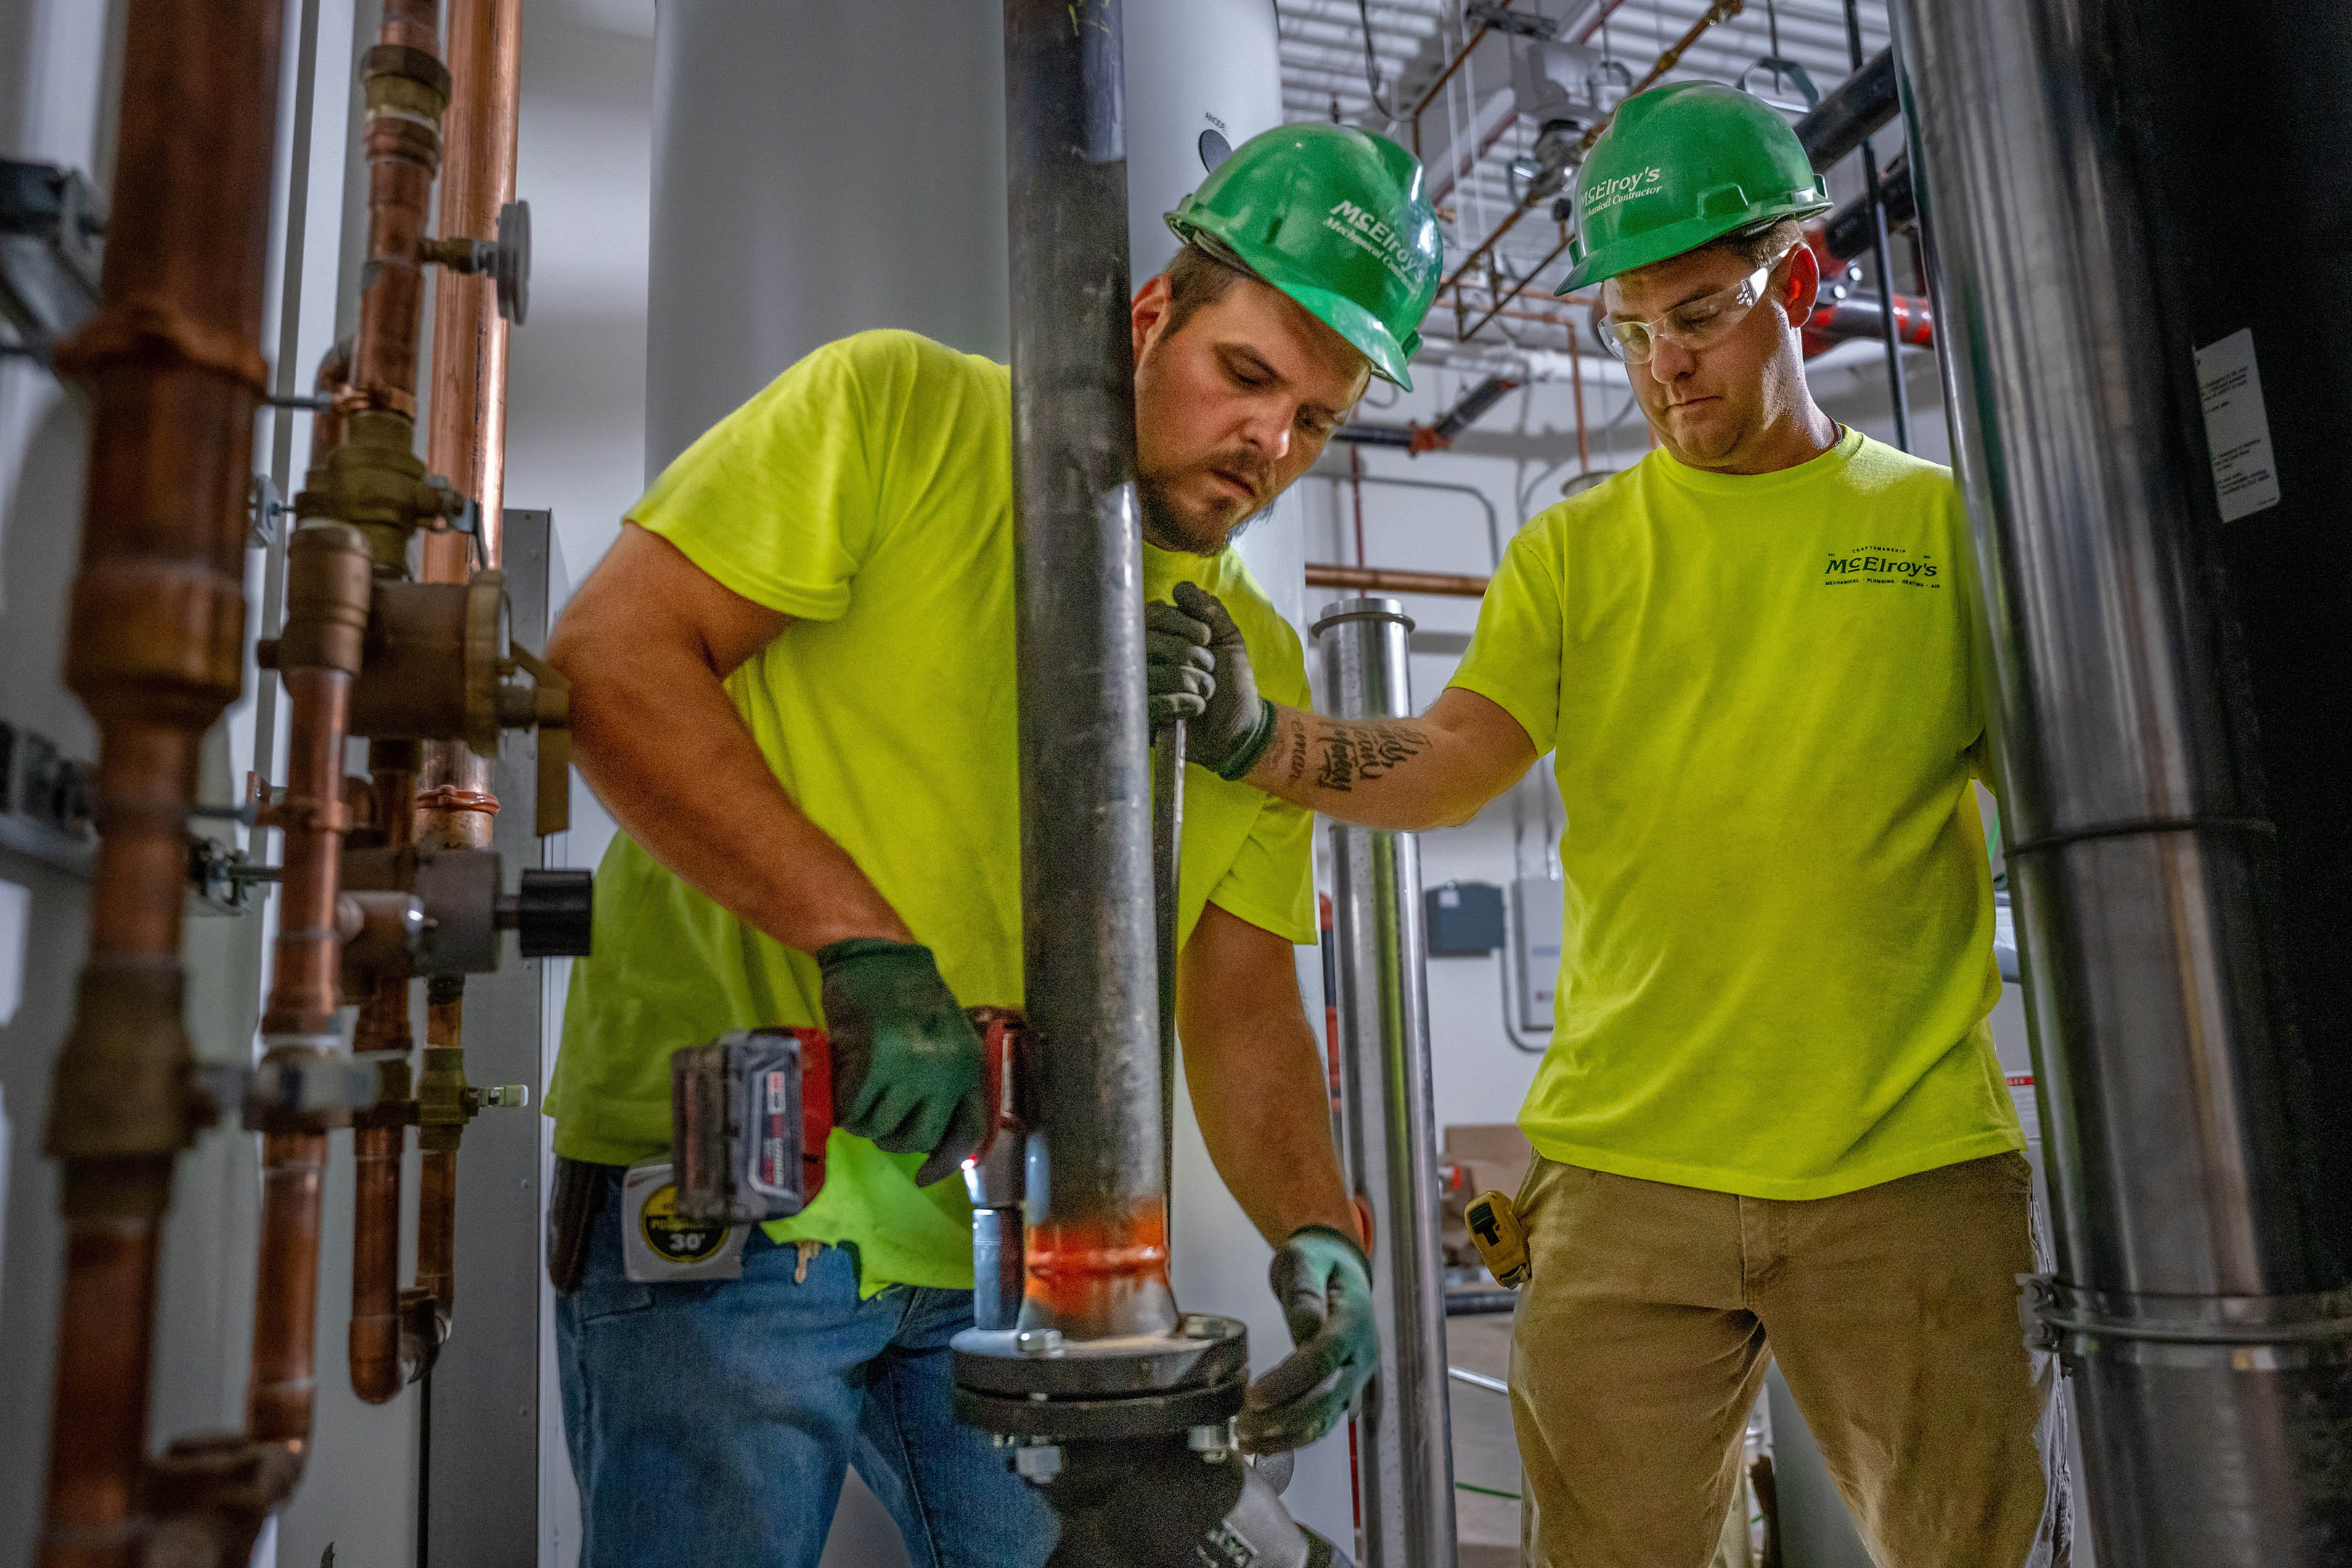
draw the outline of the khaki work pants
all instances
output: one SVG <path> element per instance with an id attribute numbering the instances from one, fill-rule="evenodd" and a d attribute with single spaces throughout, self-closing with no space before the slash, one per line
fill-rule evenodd
<path id="1" fill-rule="evenodd" d="M 1835 1480 L 1881 1563 L 1892 1568 L 2017 1568 L 2027 1562 L 2044 1512 L 2044 1478 L 2035 1431 L 2043 1408 L 2021 1340 L 2015 1277 L 2032 1268 L 2029 1167 L 2022 1155 L 2004 1154 L 1941 1168 L 1825 1200 L 1769 1201 L 1623 1177 L 1538 1159 L 1520 1196 L 1533 1264 L 1515 1321 L 1510 1393 L 1524 1474 L 1527 1568 L 1707 1568 L 1741 1470 L 1741 1437 L 1770 1357 L 1776 1358 Z"/>

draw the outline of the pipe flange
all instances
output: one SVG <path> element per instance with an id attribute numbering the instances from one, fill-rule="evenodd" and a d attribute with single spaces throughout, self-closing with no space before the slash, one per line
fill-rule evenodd
<path id="1" fill-rule="evenodd" d="M 1050 1329 L 967 1330 L 952 1339 L 959 1417 L 983 1429 L 1030 1439 L 1109 1440 L 1181 1433 L 1230 1419 L 1239 1411 L 1248 1378 L 1246 1328 L 1236 1320 L 1206 1314 L 1185 1314 L 1171 1331 L 1076 1341 Z"/>

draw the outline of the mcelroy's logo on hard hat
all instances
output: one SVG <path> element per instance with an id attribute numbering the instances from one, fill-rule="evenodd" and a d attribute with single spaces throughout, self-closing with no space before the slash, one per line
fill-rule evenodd
<path id="1" fill-rule="evenodd" d="M 1662 188 L 1663 172 L 1661 166 L 1652 165 L 1641 171 L 1596 183 L 1587 187 L 1582 194 L 1586 216 L 1608 210 L 1627 201 L 1655 193 Z"/>
<path id="2" fill-rule="evenodd" d="M 1409 289 L 1419 289 L 1429 266 L 1389 224 L 1352 201 L 1343 199 L 1330 206 L 1323 226 L 1380 258 L 1389 271 Z"/>

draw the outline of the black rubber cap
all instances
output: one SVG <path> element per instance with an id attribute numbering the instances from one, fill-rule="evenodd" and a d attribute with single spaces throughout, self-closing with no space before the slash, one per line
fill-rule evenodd
<path id="1" fill-rule="evenodd" d="M 593 873 L 583 869 L 527 869 L 522 872 L 513 921 L 522 957 L 585 957 L 591 954 L 593 919 Z"/>

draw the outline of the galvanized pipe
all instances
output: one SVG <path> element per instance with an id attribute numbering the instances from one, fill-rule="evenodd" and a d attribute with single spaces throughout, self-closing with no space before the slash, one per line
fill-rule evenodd
<path id="1" fill-rule="evenodd" d="M 1115 0 L 1005 0 L 1012 299 L 1019 721 L 1026 1009 L 1035 1044 L 1045 1182 L 1033 1194 L 1023 1328 L 1055 1328 L 1076 1339 L 1170 1331 L 1176 1318 L 1167 1279 L 1149 755 L 1144 693 L 1139 516 L 1136 490 L 1119 6 Z"/>
<path id="2" fill-rule="evenodd" d="M 1433 1113 L 1418 847 L 1412 836 L 1352 826 L 1330 823 L 1339 1034 L 1347 1157 L 1351 1183 L 1371 1213 L 1371 1273 L 1380 1341 L 1379 1370 L 1364 1397 L 1355 1444 L 1364 1568 L 1445 1568 L 1456 1560 Z M 1344 599 L 1327 605 L 1312 628 L 1323 658 L 1325 702 L 1333 717 L 1349 720 L 1411 718 L 1408 636 L 1412 625 L 1398 599 Z"/>
<path id="3" fill-rule="evenodd" d="M 2352 1232 L 2342 1199 L 2345 877 L 2347 754 L 2341 725 L 2315 715 L 2347 679 L 2343 582 L 2350 567 L 2331 479 L 2352 425 L 2339 150 L 2352 125 L 2352 21 L 2338 7 L 2200 6 L 2127 0 L 1900 0 L 1893 6 L 1918 187 L 1990 628 L 1992 708 L 2051 1184 L 2058 1271 L 2031 1300 L 2038 1336 L 2065 1356 L 2083 1415 L 2093 1527 L 2101 1558 L 2143 1568 L 2315 1568 L 2352 1554 L 2352 1489 L 2343 1481 L 2343 1433 L 2352 1426 Z M 2204 422 L 2198 354 L 2234 341 L 2277 396 L 2257 455 L 2229 435 L 2228 459 L 2269 467 L 2275 505 L 2230 521 Z M 2253 382 L 2221 377 L 2242 420 Z"/>

